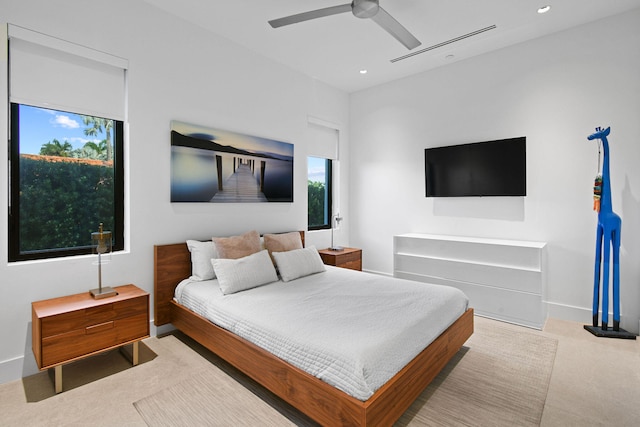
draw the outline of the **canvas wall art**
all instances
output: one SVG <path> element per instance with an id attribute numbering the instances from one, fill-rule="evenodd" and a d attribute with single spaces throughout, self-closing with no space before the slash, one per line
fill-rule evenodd
<path id="1" fill-rule="evenodd" d="M 209 128 L 177 121 L 171 121 L 171 202 L 250 203 L 277 202 L 293 202 L 294 146 L 290 143 L 218 129 Z"/>

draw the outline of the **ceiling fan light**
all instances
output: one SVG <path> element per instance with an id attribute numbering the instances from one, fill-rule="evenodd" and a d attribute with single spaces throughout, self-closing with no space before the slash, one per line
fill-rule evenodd
<path id="1" fill-rule="evenodd" d="M 370 18 L 374 16 L 378 13 L 379 7 L 379 0 L 353 0 L 352 5 L 352 11 L 353 15 L 359 18 L 365 19 Z"/>

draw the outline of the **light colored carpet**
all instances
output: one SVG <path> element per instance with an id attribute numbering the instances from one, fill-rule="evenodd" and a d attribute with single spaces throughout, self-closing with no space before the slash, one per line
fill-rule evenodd
<path id="1" fill-rule="evenodd" d="M 134 403 L 134 405 L 147 424 L 151 426 L 273 426 L 296 425 L 276 410 L 249 390 L 219 370 L 211 369 L 201 375 L 192 377 L 182 382 Z"/>
<path id="2" fill-rule="evenodd" d="M 535 426 L 540 424 L 558 341 L 524 330 L 496 327 L 478 330 L 455 357 L 395 425 L 402 426 Z M 232 370 L 212 364 L 209 369 L 135 402 L 134 406 L 149 427 L 185 425 L 196 426 L 264 425 L 268 426 L 307 425 L 313 424 L 301 414 L 252 385 Z"/>
<path id="3" fill-rule="evenodd" d="M 94 356 L 63 365 L 63 391 L 67 392 L 74 389 L 135 367 L 132 364 L 132 343 L 122 347 L 104 352 Z M 22 378 L 26 402 L 37 402 L 56 396 L 54 382 L 55 384 L 54 370 L 50 369 L 33 375 Z M 153 360 L 158 356 L 143 342 L 139 343 L 139 365 L 143 364 Z"/>
<path id="4" fill-rule="evenodd" d="M 406 426 L 539 426 L 544 407 L 557 348 L 557 340 L 534 334 L 525 330 L 517 331 L 497 326 L 476 332 L 460 351 L 400 419 L 396 425 Z"/>

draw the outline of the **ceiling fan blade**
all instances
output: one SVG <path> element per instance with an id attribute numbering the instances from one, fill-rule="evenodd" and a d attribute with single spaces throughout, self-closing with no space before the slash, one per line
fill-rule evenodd
<path id="1" fill-rule="evenodd" d="M 351 3 L 347 4 L 320 9 L 293 15 L 268 21 L 271 26 L 275 28 L 314 19 L 352 11 Z"/>
<path id="2" fill-rule="evenodd" d="M 377 14 L 370 18 L 405 46 L 409 50 L 413 49 L 422 43 L 415 37 L 404 27 L 387 12 L 381 7 L 380 7 Z"/>

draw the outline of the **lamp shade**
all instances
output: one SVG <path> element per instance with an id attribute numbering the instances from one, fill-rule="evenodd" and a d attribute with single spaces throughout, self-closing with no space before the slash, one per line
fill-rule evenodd
<path id="1" fill-rule="evenodd" d="M 111 252 L 112 248 L 112 233 L 109 231 L 104 231 L 102 222 L 99 226 L 99 231 L 91 233 L 92 243 L 92 250 L 94 254 L 102 255 Z"/>
<path id="2" fill-rule="evenodd" d="M 100 223 L 98 232 L 91 232 L 92 246 L 92 252 L 98 256 L 97 260 L 98 270 L 98 288 L 90 291 L 92 296 L 97 299 L 99 299 L 117 295 L 117 292 L 112 287 L 102 287 L 102 270 L 101 268 L 104 261 L 102 255 L 111 253 L 112 247 L 112 233 L 109 231 L 103 231 L 103 223 Z"/>
<path id="3" fill-rule="evenodd" d="M 337 213 L 332 217 L 331 238 L 331 245 L 330 250 L 337 251 L 342 251 L 344 248 L 340 246 L 334 244 L 334 232 L 335 230 L 340 228 L 340 223 L 342 222 L 343 218 L 339 213 Z"/>

